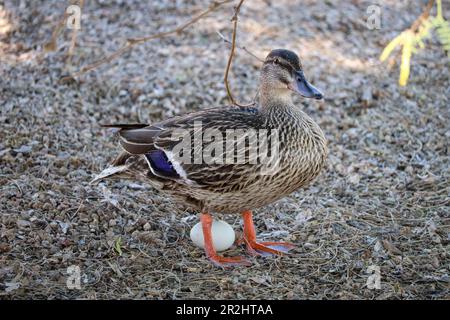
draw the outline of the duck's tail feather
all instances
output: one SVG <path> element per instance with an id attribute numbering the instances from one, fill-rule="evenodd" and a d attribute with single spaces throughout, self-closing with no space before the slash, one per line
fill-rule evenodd
<path id="1" fill-rule="evenodd" d="M 102 124 L 99 126 L 106 128 L 115 128 L 127 130 L 128 129 L 139 129 L 148 126 L 148 124 Z"/>
<path id="2" fill-rule="evenodd" d="M 133 167 L 133 162 L 127 163 L 127 160 L 133 156 L 127 152 L 123 152 L 119 154 L 119 155 L 111 164 L 108 168 L 105 169 L 97 175 L 94 178 L 90 183 L 90 184 L 94 184 L 106 178 L 113 176 L 118 176 L 116 177 L 123 176 L 127 176 L 126 172 L 127 174 L 132 165 Z"/>
<path id="3" fill-rule="evenodd" d="M 104 179 L 109 177 L 118 175 L 125 172 L 129 170 L 130 165 L 124 165 L 120 166 L 111 166 L 105 169 L 100 173 L 96 176 L 95 176 L 93 180 L 90 181 L 90 184 L 95 184 Z"/>

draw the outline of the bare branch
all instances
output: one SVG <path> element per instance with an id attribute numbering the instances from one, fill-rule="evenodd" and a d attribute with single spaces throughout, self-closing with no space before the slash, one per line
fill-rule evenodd
<path id="1" fill-rule="evenodd" d="M 233 98 L 229 84 L 228 79 L 229 72 L 231 67 L 232 61 L 234 55 L 234 51 L 236 46 L 236 38 L 238 19 L 239 12 L 244 0 L 240 0 L 240 1 L 236 7 L 235 6 L 235 11 L 233 16 L 231 20 L 233 23 L 233 30 L 231 44 L 231 48 L 224 77 L 224 81 L 228 97 L 231 103 L 235 105 L 243 107 L 253 105 L 255 104 L 255 101 L 249 104 L 243 105 L 240 104 Z"/>
<path id="2" fill-rule="evenodd" d="M 58 23 L 54 30 L 53 30 L 51 38 L 49 42 L 45 43 L 43 47 L 45 52 L 55 51 L 57 48 L 57 39 L 60 34 L 63 30 L 65 24 L 67 20 L 67 12 L 64 12 L 64 16 L 63 17 Z"/>
<path id="3" fill-rule="evenodd" d="M 241 46 L 235 45 L 235 47 L 244 51 L 248 54 L 261 62 L 264 62 L 264 59 L 262 59 L 255 54 L 253 53 L 244 46 Z M 226 43 L 231 45 L 233 43 L 228 39 L 226 39 L 224 35 L 218 31 L 216 31 L 220 38 Z"/>
<path id="4" fill-rule="evenodd" d="M 414 32 L 416 32 L 419 28 L 423 21 L 424 21 L 428 18 L 434 4 L 435 0 L 429 0 L 423 12 L 414 22 L 411 26 L 410 29 L 411 30 Z"/>
<path id="5" fill-rule="evenodd" d="M 127 44 L 126 44 L 111 54 L 91 64 L 87 65 L 83 67 L 78 71 L 72 74 L 72 77 L 76 77 L 82 75 L 82 74 L 95 69 L 101 65 L 110 62 L 133 48 L 134 46 L 154 39 L 167 37 L 167 36 L 181 33 L 187 28 L 198 21 L 203 18 L 211 12 L 216 10 L 220 6 L 233 1 L 234 0 L 224 0 L 222 1 L 213 1 L 209 7 L 209 8 L 205 10 L 185 23 L 171 30 L 139 38 L 131 38 L 127 39 Z"/>

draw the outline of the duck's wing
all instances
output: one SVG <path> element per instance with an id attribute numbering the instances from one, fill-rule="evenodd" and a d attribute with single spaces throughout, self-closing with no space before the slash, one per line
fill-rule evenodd
<path id="1" fill-rule="evenodd" d="M 202 188 L 235 189 L 251 178 L 250 173 L 256 169 L 257 164 L 241 163 L 240 164 L 227 161 L 225 153 L 229 151 L 224 140 L 221 147 L 211 150 L 214 142 L 217 147 L 217 140 L 219 136 L 225 139 L 229 133 L 234 131 L 238 135 L 253 130 L 261 129 L 262 121 L 256 108 L 222 107 L 202 111 L 170 119 L 156 124 L 145 126 L 139 124 L 111 126 L 119 128 L 120 143 L 125 151 L 134 155 L 143 155 L 147 162 L 151 173 L 159 178 L 169 179 L 185 185 Z M 203 158 L 206 149 L 214 156 L 214 161 Z M 231 157 L 235 156 L 233 148 Z M 245 161 L 249 162 L 248 154 Z M 223 161 L 218 161 L 221 157 Z"/>

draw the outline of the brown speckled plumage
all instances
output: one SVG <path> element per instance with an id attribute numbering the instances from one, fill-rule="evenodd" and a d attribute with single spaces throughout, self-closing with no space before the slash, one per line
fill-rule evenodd
<path id="1" fill-rule="evenodd" d="M 260 90 L 260 103 L 258 107 L 244 107 L 228 106 L 209 109 L 177 117 L 152 125 L 118 125 L 123 151 L 112 165 L 122 169 L 116 172 L 146 179 L 160 190 L 169 194 L 182 203 L 202 212 L 236 213 L 257 208 L 273 202 L 308 184 L 318 175 L 324 164 L 327 154 L 326 140 L 322 131 L 316 123 L 298 107 L 293 105 L 287 85 L 292 81 L 292 73 L 299 72 L 303 75 L 298 57 L 292 52 L 285 50 L 274 50 L 267 57 L 261 71 Z M 203 130 L 210 128 L 215 129 L 224 134 L 227 129 L 259 129 L 278 130 L 280 162 L 274 173 L 268 174 L 261 174 L 263 164 L 215 164 L 200 163 L 196 164 L 180 164 L 186 175 L 162 176 L 151 170 L 143 155 L 150 152 L 160 150 L 171 152 L 178 142 L 171 137 L 176 129 L 188 130 L 193 138 L 195 122 L 201 122 Z"/>

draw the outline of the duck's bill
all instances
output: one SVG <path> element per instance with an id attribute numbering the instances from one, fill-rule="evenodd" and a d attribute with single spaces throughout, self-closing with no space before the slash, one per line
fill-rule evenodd
<path id="1" fill-rule="evenodd" d="M 307 81 L 302 71 L 297 71 L 295 74 L 295 80 L 288 85 L 289 89 L 290 89 L 298 93 L 304 97 L 317 99 L 319 100 L 323 98 L 323 95 L 320 90 L 319 90 Z"/>

